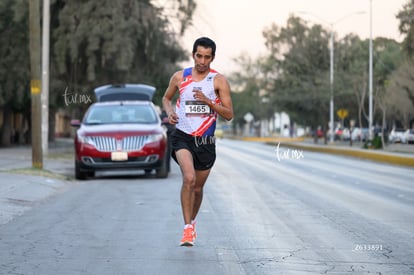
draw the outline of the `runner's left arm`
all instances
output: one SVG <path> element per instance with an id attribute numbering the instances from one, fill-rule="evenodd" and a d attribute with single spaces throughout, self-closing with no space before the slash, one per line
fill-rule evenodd
<path id="1" fill-rule="evenodd" d="M 227 80 L 223 75 L 219 74 L 215 77 L 215 84 L 214 82 L 215 89 L 221 101 L 221 104 L 213 104 L 213 102 L 209 102 L 208 105 L 222 117 L 228 121 L 230 121 L 233 117 L 233 108 L 231 96 L 230 91 L 230 86 Z"/>

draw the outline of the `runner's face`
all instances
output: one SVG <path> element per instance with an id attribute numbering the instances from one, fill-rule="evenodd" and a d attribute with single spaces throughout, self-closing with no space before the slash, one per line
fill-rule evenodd
<path id="1" fill-rule="evenodd" d="M 214 58 L 212 55 L 212 50 L 211 48 L 207 48 L 200 46 L 198 46 L 196 51 L 193 55 L 194 62 L 196 70 L 201 73 L 204 72 L 208 71 L 210 68 L 210 64 L 213 60 Z"/>

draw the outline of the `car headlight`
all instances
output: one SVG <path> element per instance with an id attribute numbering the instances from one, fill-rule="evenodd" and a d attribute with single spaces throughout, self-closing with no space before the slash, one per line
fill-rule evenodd
<path id="1" fill-rule="evenodd" d="M 87 136 L 83 136 L 79 135 L 78 138 L 79 142 L 85 144 L 91 145 L 95 147 L 96 147 L 95 142 L 91 138 Z"/>
<path id="2" fill-rule="evenodd" d="M 152 134 L 154 135 L 149 135 L 147 140 L 146 143 L 148 143 L 157 142 L 162 140 L 163 136 L 162 134 Z"/>

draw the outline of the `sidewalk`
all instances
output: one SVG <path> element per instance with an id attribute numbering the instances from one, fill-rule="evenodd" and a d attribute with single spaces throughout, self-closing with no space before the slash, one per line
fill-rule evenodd
<path id="1" fill-rule="evenodd" d="M 74 172 L 68 173 L 60 168 L 62 162 L 69 162 L 73 163 L 73 139 L 55 139 L 57 140 L 49 144 L 48 152 L 48 156 L 43 160 L 43 169 L 46 170 L 69 177 Z M 16 169 L 30 169 L 32 166 L 32 153 L 31 146 L 26 145 L 24 146 L 19 146 L 4 148 L 0 148 L 0 172 L 8 171 Z"/>
<path id="2" fill-rule="evenodd" d="M 0 226 L 7 223 L 17 216 L 21 215 L 25 212 L 29 210 L 35 205 L 55 194 L 61 192 L 70 187 L 70 178 L 73 173 L 73 157 L 69 154 L 73 154 L 73 142 L 68 139 L 59 139 L 49 145 L 49 154 L 43 161 L 43 170 L 32 169 L 32 151 L 30 146 L 19 146 L 7 148 L 0 148 Z"/>

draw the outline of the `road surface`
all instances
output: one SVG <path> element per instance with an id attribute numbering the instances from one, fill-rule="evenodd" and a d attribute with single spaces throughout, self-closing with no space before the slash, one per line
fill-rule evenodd
<path id="1" fill-rule="evenodd" d="M 181 178 L 178 167 L 174 164 L 169 179 L 146 178 L 142 175 L 100 174 L 93 180 L 72 182 L 70 188 L 43 201 L 19 217 L 0 227 L 0 274 L 228 274 L 414 274 L 414 176 L 413 169 L 344 157 L 292 150 L 284 147 L 223 139 L 217 141 L 217 161 L 205 188 L 205 196 L 197 223 L 198 240 L 193 248 L 178 247 L 183 228 L 179 196 Z"/>

